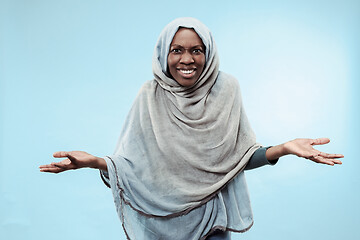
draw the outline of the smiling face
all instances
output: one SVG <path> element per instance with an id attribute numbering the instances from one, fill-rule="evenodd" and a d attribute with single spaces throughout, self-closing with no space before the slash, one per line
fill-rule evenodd
<path id="1" fill-rule="evenodd" d="M 203 42 L 197 34 L 193 29 L 185 28 L 180 28 L 175 35 L 170 46 L 168 57 L 168 68 L 169 72 L 174 79 L 181 85 L 187 87 L 192 86 L 199 78 L 204 68 L 205 64 L 205 48 Z"/>

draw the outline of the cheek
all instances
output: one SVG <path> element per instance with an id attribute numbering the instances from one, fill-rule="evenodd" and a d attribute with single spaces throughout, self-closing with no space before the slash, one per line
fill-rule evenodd
<path id="1" fill-rule="evenodd" d="M 167 70 L 170 74 L 174 74 L 172 73 L 176 72 L 176 67 L 178 60 L 176 56 L 169 55 L 167 59 Z"/>
<path id="2" fill-rule="evenodd" d="M 168 57 L 167 62 L 167 64 L 168 70 L 170 66 L 173 65 L 173 62 L 171 57 Z"/>
<path id="3" fill-rule="evenodd" d="M 175 65 L 178 61 L 179 57 L 174 55 L 169 55 L 167 59 L 168 65 L 168 66 Z"/>
<path id="4" fill-rule="evenodd" d="M 199 66 L 201 66 L 202 70 L 205 66 L 206 60 L 205 61 L 205 56 L 202 56 L 202 57 L 198 59 Z"/>

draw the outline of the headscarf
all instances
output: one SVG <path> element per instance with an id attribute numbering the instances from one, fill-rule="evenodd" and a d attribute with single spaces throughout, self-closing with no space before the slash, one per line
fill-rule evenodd
<path id="1" fill-rule="evenodd" d="M 135 100 L 124 125 L 114 155 L 107 159 L 109 173 L 116 205 L 121 219 L 126 218 L 120 210 L 124 204 L 141 214 L 150 217 L 172 217 L 186 214 L 193 209 L 207 202 L 238 174 L 242 171 L 252 155 L 259 146 L 255 141 L 255 136 L 251 129 L 243 108 L 240 91 L 237 80 L 231 76 L 219 71 L 219 64 L 218 55 L 212 35 L 206 26 L 194 18 L 179 18 L 168 24 L 161 33 L 155 48 L 153 60 L 153 71 L 155 79 L 144 84 Z M 203 72 L 193 86 L 184 87 L 179 84 L 167 74 L 167 57 L 172 39 L 180 27 L 194 29 L 201 39 L 206 49 L 205 55 L 206 61 Z"/>

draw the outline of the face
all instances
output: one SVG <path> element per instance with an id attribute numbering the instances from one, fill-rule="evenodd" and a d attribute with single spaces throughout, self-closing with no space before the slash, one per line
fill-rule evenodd
<path id="1" fill-rule="evenodd" d="M 200 38 L 197 34 L 193 29 L 184 28 L 180 28 L 175 35 L 170 46 L 168 57 L 168 69 L 172 77 L 181 85 L 186 87 L 191 86 L 198 80 L 204 68 L 205 64 L 205 48 Z"/>

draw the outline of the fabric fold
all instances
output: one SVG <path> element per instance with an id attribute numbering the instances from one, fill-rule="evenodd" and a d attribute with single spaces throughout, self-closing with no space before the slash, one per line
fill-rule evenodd
<path id="1" fill-rule="evenodd" d="M 145 83 L 140 90 L 126 119 L 113 155 L 106 158 L 108 168 L 109 180 L 117 210 L 128 238 L 135 239 L 198 239 L 203 238 L 217 227 L 221 226 L 232 231 L 244 231 L 252 225 L 252 215 L 246 183 L 243 171 L 255 151 L 260 148 L 246 115 L 242 102 L 240 88 L 236 79 L 230 75 L 219 71 L 219 60 L 215 43 L 208 28 L 199 21 L 192 18 L 181 18 L 173 21 L 164 28 L 155 47 L 153 61 L 154 79 Z M 180 86 L 167 72 L 167 57 L 171 41 L 179 28 L 193 29 L 201 39 L 205 47 L 206 62 L 202 73 L 193 86 L 188 87 Z M 231 214 L 230 205 L 236 206 L 236 212 Z M 179 235 L 175 234 L 177 230 L 175 226 L 179 226 Z M 167 230 L 172 231 L 172 236 L 168 235 Z M 225 193 L 228 197 L 224 198 Z"/>
<path id="2" fill-rule="evenodd" d="M 182 215 L 174 216 L 161 217 L 145 215 L 136 209 L 128 202 L 124 198 L 124 194 L 122 189 L 117 187 L 118 181 L 111 158 L 105 157 L 108 167 L 108 178 L 113 194 L 117 212 L 122 224 L 127 239 L 154 239 L 193 240 L 204 239 L 216 230 L 239 232 L 244 232 L 250 229 L 253 224 L 253 216 L 244 171 L 241 172 L 211 199 L 205 203 Z"/>

